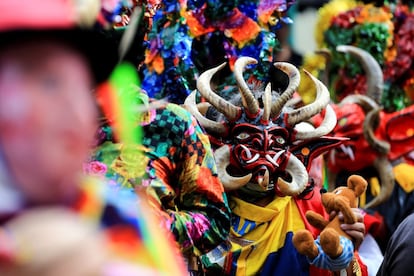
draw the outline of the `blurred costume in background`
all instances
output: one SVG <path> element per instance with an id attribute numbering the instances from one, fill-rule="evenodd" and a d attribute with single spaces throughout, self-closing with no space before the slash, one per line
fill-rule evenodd
<path id="1" fill-rule="evenodd" d="M 350 137 L 342 146 L 326 155 L 327 174 L 326 185 L 332 188 L 338 185 L 351 174 L 358 173 L 369 181 L 369 187 L 360 205 L 372 216 L 365 216 L 372 219 L 372 224 L 366 230 L 376 238 L 383 251 L 390 236 L 402 220 L 414 210 L 414 183 L 411 176 L 414 172 L 413 145 L 413 135 L 414 127 L 411 83 L 413 79 L 412 62 L 412 38 L 411 34 L 413 13 L 410 6 L 402 2 L 368 3 L 336 0 L 329 3 L 320 9 L 316 39 L 321 49 L 320 53 L 306 57 L 304 67 L 320 75 L 331 89 L 334 108 L 338 118 L 338 124 L 331 134 L 338 137 Z"/>
<path id="2" fill-rule="evenodd" d="M 196 80 L 201 72 L 228 61 L 228 67 L 223 72 L 223 76 L 228 76 L 237 57 L 243 55 L 251 56 L 259 60 L 261 64 L 255 74 L 258 79 L 265 81 L 267 77 L 266 73 L 271 67 L 275 54 L 279 49 L 279 44 L 275 32 L 284 24 L 288 24 L 292 21 L 286 16 L 286 11 L 293 2 L 283 0 L 275 1 L 208 1 L 183 1 L 147 1 L 148 14 L 152 15 L 150 21 L 146 48 L 145 59 L 140 69 L 142 77 L 142 87 L 150 97 L 159 99 L 164 98 L 171 102 L 182 104 L 189 93 L 196 88 Z M 228 81 L 233 81 L 230 77 Z"/>
<path id="3" fill-rule="evenodd" d="M 304 68 L 315 74 L 321 73 L 322 78 L 330 89 L 333 101 L 338 102 L 349 94 L 367 94 L 367 76 L 362 64 L 353 57 L 337 51 L 336 47 L 340 45 L 351 45 L 363 49 L 373 56 L 380 66 L 383 73 L 383 95 L 379 102 L 387 112 L 399 110 L 411 104 L 413 99 L 412 94 L 412 84 L 413 74 L 411 68 L 412 51 L 411 40 L 412 11 L 409 5 L 399 2 L 387 1 L 377 7 L 373 1 L 360 2 L 354 1 L 335 0 L 328 3 L 320 9 L 316 27 L 315 38 L 318 50 L 327 51 L 331 53 L 329 57 L 320 54 L 309 54 L 305 59 Z M 307 88 L 311 87 L 311 83 L 303 82 L 299 89 L 300 94 L 305 98 L 305 102 L 313 96 Z"/>

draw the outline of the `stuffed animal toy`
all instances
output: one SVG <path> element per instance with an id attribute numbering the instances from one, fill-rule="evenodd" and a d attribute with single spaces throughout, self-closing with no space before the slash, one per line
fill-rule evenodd
<path id="1" fill-rule="evenodd" d="M 313 211 L 306 211 L 306 217 L 310 224 L 322 231 L 316 241 L 309 230 L 301 230 L 295 233 L 293 237 L 293 244 L 300 254 L 306 255 L 312 264 L 317 259 L 319 264 L 323 263 L 324 268 L 335 270 L 334 260 L 339 258 L 344 251 L 344 247 L 347 246 L 347 252 L 353 252 L 353 245 L 350 236 L 345 233 L 340 227 L 340 223 L 353 224 L 358 220 L 351 209 L 358 207 L 358 197 L 365 192 L 367 185 L 366 180 L 360 176 L 356 175 L 351 175 L 347 181 L 347 186 L 341 186 L 330 192 L 326 192 L 321 195 L 322 204 L 329 215 L 333 210 L 337 214 L 328 220 L 321 215 Z M 341 223 L 338 216 L 339 211 L 343 214 L 344 219 Z"/>

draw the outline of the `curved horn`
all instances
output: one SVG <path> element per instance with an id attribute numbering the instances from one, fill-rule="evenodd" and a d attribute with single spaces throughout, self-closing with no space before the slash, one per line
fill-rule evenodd
<path id="1" fill-rule="evenodd" d="M 381 109 L 381 108 L 377 107 L 369 112 L 368 113 L 364 119 L 363 132 L 365 138 L 371 147 L 378 152 L 382 154 L 386 155 L 389 153 L 390 149 L 390 145 L 388 142 L 380 140 L 375 136 L 374 131 L 374 126 L 377 122 L 378 124 L 379 117 L 379 113 Z"/>
<path id="2" fill-rule="evenodd" d="M 341 101 L 339 105 L 342 106 L 349 103 L 355 103 L 361 106 L 365 112 L 366 113 L 380 106 L 372 99 L 365 95 L 358 94 L 356 95 L 351 95 L 347 96 Z"/>
<path id="3" fill-rule="evenodd" d="M 212 105 L 207 102 L 201 102 L 197 104 L 196 103 L 197 108 L 200 112 L 204 117 L 207 112 L 209 107 L 212 107 L 210 106 Z"/>
<path id="4" fill-rule="evenodd" d="M 210 84 L 212 78 L 214 74 L 225 66 L 225 62 L 219 66 L 208 70 L 201 74 L 197 81 L 197 88 L 200 92 L 203 97 L 220 112 L 224 114 L 228 120 L 233 121 L 237 119 L 240 113 L 240 107 L 236 106 L 222 98 L 218 95 L 211 89 Z"/>
<path id="5" fill-rule="evenodd" d="M 330 94 L 328 90 L 325 85 L 311 74 L 305 70 L 304 71 L 311 79 L 314 83 L 316 87 L 316 98 L 314 102 L 302 107 L 287 112 L 288 120 L 288 125 L 292 126 L 298 123 L 306 120 L 321 112 L 328 104 L 330 101 Z"/>
<path id="6" fill-rule="evenodd" d="M 195 100 L 197 91 L 195 90 L 189 94 L 186 99 L 183 106 L 185 108 L 192 114 L 205 129 L 211 131 L 215 133 L 223 134 L 226 133 L 226 127 L 221 123 L 211 120 L 207 119 L 203 114 L 201 114 Z"/>
<path id="7" fill-rule="evenodd" d="M 333 191 L 336 187 L 336 185 L 337 173 L 336 173 L 329 169 L 326 170 L 326 174 L 328 185 L 328 191 Z"/>
<path id="8" fill-rule="evenodd" d="M 298 130 L 295 137 L 300 140 L 310 139 L 313 138 L 320 137 L 329 133 L 333 130 L 337 122 L 337 119 L 336 114 L 331 106 L 328 104 L 326 107 L 325 115 L 323 120 L 319 127 L 315 129 L 310 131 L 308 130 L 303 130 L 305 131 Z"/>
<path id="9" fill-rule="evenodd" d="M 287 166 L 285 170 L 289 173 L 292 178 L 292 182 L 287 182 L 280 177 L 278 179 L 278 186 L 280 190 L 284 195 L 293 196 L 299 195 L 305 189 L 308 182 L 309 177 L 306 169 L 302 162 L 294 155 L 290 153 Z"/>
<path id="10" fill-rule="evenodd" d="M 290 99 L 286 102 L 285 106 L 288 107 L 294 108 L 294 107 L 299 105 L 302 104 L 302 99 L 299 95 L 299 97 L 294 97 Z"/>
<path id="11" fill-rule="evenodd" d="M 259 112 L 259 105 L 253 94 L 249 88 L 243 77 L 243 72 L 245 67 L 249 64 L 256 64 L 257 60 L 253 58 L 249 57 L 241 57 L 236 60 L 234 67 L 234 75 L 239 87 L 241 93 L 243 106 L 248 110 L 248 114 L 255 115 Z"/>
<path id="12" fill-rule="evenodd" d="M 360 48 L 354 46 L 348 45 L 340 45 L 336 47 L 337 51 L 350 54 L 355 57 L 360 61 L 363 68 L 367 77 L 367 96 L 371 98 L 380 105 L 381 102 L 382 95 L 383 89 L 383 75 L 381 67 L 378 63 L 370 53 Z"/>
<path id="13" fill-rule="evenodd" d="M 230 162 L 230 149 L 228 145 L 223 145 L 214 152 L 214 156 L 217 164 L 218 175 L 221 182 L 222 182 L 223 186 L 226 191 L 235 190 L 240 188 L 247 184 L 250 180 L 252 176 L 251 173 L 247 175 L 240 177 L 234 177 L 230 175 L 227 171 L 227 167 Z"/>
<path id="14" fill-rule="evenodd" d="M 325 68 L 322 74 L 321 81 L 327 86 L 329 86 L 329 72 L 331 64 L 332 56 L 332 54 L 330 50 L 326 48 L 321 48 L 323 49 L 316 50 L 315 53 L 322 56 L 325 60 Z"/>
<path id="15" fill-rule="evenodd" d="M 395 179 L 392 166 L 386 156 L 381 156 L 375 160 L 374 165 L 375 169 L 378 171 L 381 185 L 381 189 L 380 194 L 364 206 L 365 209 L 372 208 L 379 205 L 384 202 L 388 200 L 392 193 L 394 189 Z"/>
<path id="16" fill-rule="evenodd" d="M 289 79 L 289 83 L 287 88 L 283 91 L 278 99 L 273 103 L 270 114 L 270 118 L 273 118 L 279 114 L 286 103 L 293 95 L 298 87 L 300 82 L 300 74 L 297 68 L 293 65 L 289 63 L 285 62 L 277 62 L 273 64 L 276 68 L 282 71 L 287 75 Z"/>
<path id="17" fill-rule="evenodd" d="M 271 83 L 268 83 L 267 87 L 266 85 L 263 101 L 263 112 L 262 119 L 265 123 L 266 122 L 268 121 L 270 117 L 271 105 L 272 101 L 271 90 Z"/>

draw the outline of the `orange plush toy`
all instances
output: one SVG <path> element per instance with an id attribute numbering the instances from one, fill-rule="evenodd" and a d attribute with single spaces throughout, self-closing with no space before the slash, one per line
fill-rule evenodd
<path id="1" fill-rule="evenodd" d="M 353 245 L 351 239 L 340 227 L 341 223 L 337 215 L 329 220 L 327 220 L 319 214 L 312 211 L 307 211 L 306 217 L 310 224 L 322 231 L 316 241 L 308 230 L 301 230 L 295 233 L 293 237 L 293 243 L 298 252 L 307 256 L 310 263 L 319 267 L 335 271 L 347 267 L 353 256 Z M 344 219 L 343 223 L 350 224 L 356 223 L 357 219 L 351 208 L 358 208 L 358 197 L 366 191 L 367 184 L 366 180 L 360 176 L 356 175 L 351 175 L 347 181 L 347 186 L 341 186 L 330 192 L 323 193 L 321 196 L 322 203 L 328 214 L 335 210 L 338 215 L 340 211 L 343 215 Z"/>

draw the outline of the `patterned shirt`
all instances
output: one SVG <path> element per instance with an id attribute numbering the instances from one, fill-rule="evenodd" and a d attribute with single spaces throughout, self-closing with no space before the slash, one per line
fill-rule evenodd
<path id="1" fill-rule="evenodd" d="M 230 227 L 230 211 L 222 185 L 217 176 L 217 170 L 209 140 L 195 119 L 185 109 L 175 104 L 166 104 L 165 106 L 151 111 L 147 114 L 146 121 L 143 125 L 143 137 L 144 155 L 139 155 L 139 149 L 135 151 L 135 157 L 123 158 L 123 146 L 110 141 L 101 144 L 94 153 L 93 160 L 104 162 L 108 167 L 107 176 L 118 183 L 123 183 L 126 188 L 130 186 L 135 188 L 144 186 L 151 198 L 151 203 L 163 209 L 167 223 L 179 244 L 182 252 L 200 255 L 209 251 L 225 240 L 228 235 Z M 146 165 L 146 176 L 140 178 L 142 172 L 134 171 L 143 161 Z"/>

